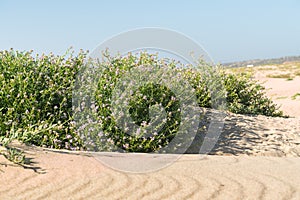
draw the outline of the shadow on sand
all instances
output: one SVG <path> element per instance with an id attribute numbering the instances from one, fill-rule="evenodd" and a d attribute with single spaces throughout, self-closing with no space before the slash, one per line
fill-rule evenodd
<path id="1" fill-rule="evenodd" d="M 253 151 L 253 147 L 262 142 L 261 136 L 257 134 L 257 131 L 270 131 L 262 122 L 258 122 L 255 118 L 245 115 L 238 115 L 227 113 L 224 121 L 224 125 L 222 130 L 216 143 L 212 149 L 208 154 L 210 155 L 223 154 L 228 154 L 233 155 L 244 154 L 248 152 Z M 207 110 L 204 117 L 199 124 L 199 128 L 198 132 L 191 145 L 185 153 L 188 154 L 199 154 L 201 146 L 207 133 L 207 128 L 214 117 L 215 113 L 211 110 Z M 248 145 L 241 145 L 246 144 Z"/>

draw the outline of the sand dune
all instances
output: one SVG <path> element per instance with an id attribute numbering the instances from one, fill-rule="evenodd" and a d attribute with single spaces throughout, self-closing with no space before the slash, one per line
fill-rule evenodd
<path id="1" fill-rule="evenodd" d="M 291 81 L 285 78 L 269 78 L 266 76 L 276 74 L 296 73 L 298 68 L 294 69 L 284 69 L 286 70 L 281 69 L 277 66 L 268 66 L 273 70 L 258 70 L 261 68 L 254 68 L 255 73 L 254 74 L 254 79 L 259 81 L 263 85 L 267 88 L 267 94 L 276 104 L 280 106 L 282 111 L 287 115 L 294 117 L 300 117 L 300 103 L 299 98 L 292 97 L 300 92 L 300 77 L 298 76 L 294 77 Z M 269 68 L 266 66 L 262 68 Z"/>
<path id="2" fill-rule="evenodd" d="M 300 199 L 300 162 L 299 158 L 293 157 L 273 157 L 259 156 L 255 157 L 245 156 L 211 156 L 185 155 L 170 166 L 154 172 L 138 174 L 115 171 L 105 166 L 93 157 L 61 153 L 32 149 L 27 151 L 28 156 L 32 156 L 34 164 L 25 170 L 22 167 L 12 166 L 5 160 L 1 158 L 0 173 L 1 180 L 0 189 L 0 199 Z M 119 157 L 114 157 L 114 159 L 119 159 Z"/>
<path id="3" fill-rule="evenodd" d="M 290 99 L 299 89 L 299 77 L 291 81 L 267 78 L 261 73 L 257 79 L 263 81 L 268 90 L 268 94 L 277 103 L 281 103 L 283 111 L 295 118 L 276 118 L 261 116 L 250 116 L 227 113 L 225 118 L 223 130 L 216 145 L 208 155 L 186 154 L 175 160 L 173 155 L 133 154 L 105 153 L 96 154 L 97 156 L 80 152 L 58 151 L 15 144 L 14 145 L 25 150 L 26 156 L 30 164 L 25 166 L 19 166 L 12 163 L 0 156 L 0 200 L 53 199 L 147 199 L 230 199 L 300 199 L 300 105 L 298 99 Z M 190 147 L 187 153 L 198 153 L 200 149 L 198 143 L 203 140 L 200 133 Z M 213 116 L 212 112 L 208 110 L 201 124 L 207 126 Z M 125 172 L 136 168 L 142 171 L 146 169 L 151 172 L 143 173 L 133 173 Z M 149 168 L 144 164 L 154 160 L 158 161 Z"/>
<path id="4" fill-rule="evenodd" d="M 24 149 L 31 164 L 24 168 L 12 164 L 0 156 L 0 199 L 300 199 L 300 151 L 299 147 L 300 141 L 300 120 L 296 118 L 274 118 L 262 116 L 255 117 L 231 114 L 229 113 L 225 119 L 224 129 L 216 145 L 209 155 L 186 154 L 177 159 L 173 159 L 174 155 L 140 154 L 102 153 L 93 155 L 82 152 L 74 152 L 53 150 L 14 144 L 17 147 Z M 165 161 L 166 165 L 158 167 L 154 165 L 152 172 L 142 173 L 130 173 L 125 171 L 135 166 L 140 170 L 146 162 L 157 160 L 159 165 Z M 190 151 L 198 151 L 197 147 L 191 147 Z M 116 165 L 106 166 L 110 163 L 114 163 Z M 207 111 L 207 120 L 210 116 Z"/>

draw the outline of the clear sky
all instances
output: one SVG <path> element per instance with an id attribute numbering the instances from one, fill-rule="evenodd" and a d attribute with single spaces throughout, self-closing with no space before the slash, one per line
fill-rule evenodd
<path id="1" fill-rule="evenodd" d="M 294 55 L 300 55 L 300 0 L 294 0 L 185 0 L 105 0 L 44 0 L 0 0 L 0 50 L 12 48 L 19 50 L 34 50 L 38 53 L 47 53 L 52 52 L 59 54 L 65 52 L 68 47 L 72 46 L 76 49 L 92 50 L 99 44 L 108 38 L 121 32 L 137 28 L 148 27 L 160 27 L 178 31 L 190 37 L 203 46 L 215 62 L 225 62 L 261 58 L 269 58 Z"/>

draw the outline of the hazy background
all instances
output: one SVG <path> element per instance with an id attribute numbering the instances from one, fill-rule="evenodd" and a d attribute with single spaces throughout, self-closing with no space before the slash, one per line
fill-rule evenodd
<path id="1" fill-rule="evenodd" d="M 203 46 L 213 59 L 217 62 L 227 62 L 245 60 L 257 58 L 269 58 L 296 55 L 300 55 L 300 0 L 251 0 L 246 1 L 236 0 L 208 0 L 204 1 L 198 0 L 191 1 L 161 0 L 110 0 L 104 1 L 88 0 L 84 1 L 68 0 L 60 0 L 42 1 L 34 0 L 20 1 L 0 0 L 0 50 L 12 48 L 20 50 L 34 50 L 38 53 L 46 53 L 53 52 L 61 55 L 68 47 L 72 46 L 76 49 L 93 50 L 98 44 L 118 33 L 136 28 L 147 27 L 161 27 L 178 31 L 190 37 Z"/>

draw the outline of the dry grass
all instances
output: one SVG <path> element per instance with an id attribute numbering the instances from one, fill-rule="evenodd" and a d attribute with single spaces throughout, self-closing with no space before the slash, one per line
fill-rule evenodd
<path id="1" fill-rule="evenodd" d="M 289 97 L 287 96 L 282 96 L 275 98 L 278 100 L 283 99 L 287 99 Z"/>
<path id="2" fill-rule="evenodd" d="M 273 65 L 265 65 L 250 67 L 249 67 L 229 68 L 224 70 L 228 73 L 241 74 L 249 74 L 253 75 L 258 72 L 264 73 L 265 77 L 272 78 L 280 78 L 287 79 L 287 81 L 289 81 L 293 80 L 296 76 L 300 76 L 300 62 L 287 62 L 283 64 Z"/>
<path id="3" fill-rule="evenodd" d="M 300 93 L 298 93 L 294 94 L 291 98 L 292 100 L 296 100 L 298 96 L 299 98 L 300 94 Z"/>
<path id="4" fill-rule="evenodd" d="M 269 74 L 265 77 L 272 78 L 280 78 L 291 79 L 294 77 L 292 75 L 288 73 L 289 74 Z"/>

